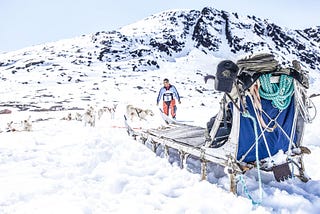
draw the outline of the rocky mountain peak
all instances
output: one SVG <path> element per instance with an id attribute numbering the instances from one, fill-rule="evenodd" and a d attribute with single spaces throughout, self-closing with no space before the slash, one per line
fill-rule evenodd
<path id="1" fill-rule="evenodd" d="M 102 31 L 72 39 L 45 44 L 23 49 L 15 52 L 0 55 L 0 69 L 11 73 L 17 73 L 21 70 L 29 72 L 36 70 L 44 72 L 43 76 L 49 76 L 48 72 L 64 71 L 64 73 L 72 67 L 83 66 L 93 69 L 95 64 L 103 64 L 108 70 L 134 71 L 138 72 L 159 69 L 161 62 L 171 62 L 181 57 L 187 56 L 193 49 L 198 49 L 206 54 L 221 58 L 233 59 L 240 55 L 261 51 L 267 51 L 276 54 L 282 63 L 287 63 L 294 59 L 299 60 L 306 69 L 320 70 L 320 60 L 319 27 L 302 30 L 287 29 L 254 16 L 241 17 L 236 13 L 220 11 L 210 7 L 206 7 L 201 10 L 181 10 L 165 11 L 151 16 L 115 31 L 106 32 Z M 2 71 L 2 79 L 7 79 Z M 82 78 L 75 78 L 80 82 Z M 41 70 L 37 69 L 41 64 Z"/>

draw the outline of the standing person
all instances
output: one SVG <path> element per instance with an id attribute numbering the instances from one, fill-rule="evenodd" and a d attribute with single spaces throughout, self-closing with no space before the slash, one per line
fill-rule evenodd
<path id="1" fill-rule="evenodd" d="M 167 115 L 169 115 L 169 110 L 170 110 L 172 118 L 175 119 L 176 119 L 176 108 L 177 110 L 175 98 L 177 99 L 179 104 L 181 104 L 180 97 L 176 87 L 170 84 L 168 79 L 166 77 L 163 81 L 164 86 L 160 89 L 157 99 L 157 104 L 158 106 L 161 99 L 163 100 L 163 112 Z"/>

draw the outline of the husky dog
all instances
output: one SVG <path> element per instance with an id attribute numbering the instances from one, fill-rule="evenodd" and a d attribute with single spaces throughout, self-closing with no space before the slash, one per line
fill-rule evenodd
<path id="1" fill-rule="evenodd" d="M 78 112 L 76 112 L 74 120 L 75 119 L 77 121 L 82 121 L 82 115 Z"/>
<path id="2" fill-rule="evenodd" d="M 93 107 L 91 106 L 84 112 L 86 113 L 84 113 L 82 118 L 85 124 L 85 126 L 88 124 L 92 127 L 96 126 L 95 125 L 95 112 Z"/>
<path id="3" fill-rule="evenodd" d="M 98 118 L 100 121 L 101 118 L 104 113 L 105 111 L 106 113 L 106 107 L 102 107 L 104 108 L 100 108 L 98 111 Z"/>
<path id="4" fill-rule="evenodd" d="M 28 119 L 22 121 L 23 130 L 26 131 L 31 131 L 32 129 L 32 123 L 30 119 L 31 119 L 31 116 L 29 116 Z"/>
<path id="5" fill-rule="evenodd" d="M 8 123 L 7 124 L 6 132 L 14 132 L 18 130 L 11 125 L 13 125 L 13 121 L 12 121 Z"/>
<path id="6" fill-rule="evenodd" d="M 110 115 L 111 120 L 112 119 L 114 119 L 115 112 L 117 107 L 117 104 L 113 104 L 112 106 L 105 106 L 102 108 L 98 110 L 98 119 L 102 119 L 101 118 L 105 111 L 106 112 Z"/>
<path id="7" fill-rule="evenodd" d="M 126 109 L 126 113 L 127 115 L 130 119 L 132 121 L 136 118 L 138 118 L 140 120 L 146 120 L 146 117 L 149 116 L 154 116 L 154 114 L 152 110 L 148 109 L 143 109 L 135 107 L 132 105 L 127 105 Z"/>
<path id="8" fill-rule="evenodd" d="M 110 118 L 113 119 L 114 119 L 115 114 L 117 107 L 118 104 L 114 104 L 111 106 L 107 107 L 107 112 L 110 114 Z"/>

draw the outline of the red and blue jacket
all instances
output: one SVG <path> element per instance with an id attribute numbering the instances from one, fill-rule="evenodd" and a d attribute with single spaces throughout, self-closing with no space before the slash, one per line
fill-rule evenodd
<path id="1" fill-rule="evenodd" d="M 170 85 L 167 87 L 162 87 L 159 92 L 157 99 L 157 104 L 159 103 L 161 99 L 166 102 L 169 102 L 175 98 L 179 101 L 180 101 L 180 97 L 178 92 L 176 88 L 174 87 L 176 86 Z"/>

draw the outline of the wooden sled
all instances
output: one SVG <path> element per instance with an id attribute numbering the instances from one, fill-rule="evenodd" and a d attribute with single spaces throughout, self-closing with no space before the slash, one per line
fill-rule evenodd
<path id="1" fill-rule="evenodd" d="M 178 152 L 179 156 L 179 162 L 181 169 L 186 167 L 187 158 L 191 156 L 198 158 L 201 163 L 200 175 L 202 180 L 207 180 L 207 165 L 209 163 L 217 164 L 227 169 L 224 171 L 228 173 L 230 185 L 230 191 L 235 194 L 237 194 L 237 189 L 238 181 L 237 176 L 243 174 L 249 170 L 256 167 L 255 163 L 242 163 L 236 160 L 234 152 L 236 145 L 232 145 L 230 141 L 218 148 L 209 148 L 207 139 L 206 138 L 206 128 L 179 123 L 174 123 L 172 120 L 168 121 L 168 125 L 157 128 L 134 130 L 129 124 L 125 115 L 125 125 L 128 135 L 132 137 L 139 142 L 147 146 L 155 153 L 159 146 L 163 146 L 165 157 L 169 158 L 169 152 L 171 148 Z M 264 162 L 260 162 L 260 169 L 264 171 L 273 172 L 276 180 L 280 182 L 293 177 L 293 175 L 289 167 L 289 163 L 294 163 L 298 167 L 299 175 L 296 176 L 306 183 L 310 179 L 305 174 L 302 159 L 302 154 L 293 154 L 288 162 L 279 165 L 275 165 L 272 167 L 268 167 Z M 166 118 L 165 114 L 162 118 Z"/>
<path id="2" fill-rule="evenodd" d="M 231 61 L 224 61 L 219 67 L 222 74 L 215 78 L 217 91 L 225 92 L 218 114 L 209 121 L 206 128 L 190 125 L 175 121 L 161 112 L 162 117 L 167 125 L 143 130 L 132 130 L 125 116 L 125 123 L 128 134 L 147 146 L 151 145 L 151 149 L 155 152 L 160 145 L 163 149 L 166 157 L 170 156 L 169 152 L 173 150 L 179 154 L 180 167 L 184 168 L 189 156 L 195 157 L 201 161 L 201 179 L 207 179 L 208 163 L 216 164 L 224 168 L 229 177 L 230 185 L 230 191 L 237 195 L 239 176 L 254 168 L 267 172 L 272 172 L 276 181 L 280 182 L 295 177 L 299 178 L 303 183 L 311 179 L 306 175 L 302 155 L 310 153 L 310 150 L 302 146 L 302 142 L 305 124 L 310 122 L 315 118 L 309 112 L 311 100 L 306 96 L 306 89 L 308 85 L 307 79 L 298 71 L 293 68 L 279 70 L 278 65 L 272 74 L 268 71 L 264 77 L 269 77 L 269 84 L 280 84 L 280 75 L 291 80 L 289 89 L 293 89 L 289 93 L 288 105 L 282 109 L 275 107 L 269 99 L 257 96 L 259 86 L 258 73 L 250 74 L 251 69 L 244 68 L 241 74 L 230 75 L 233 79 L 225 79 L 234 66 Z"/>

